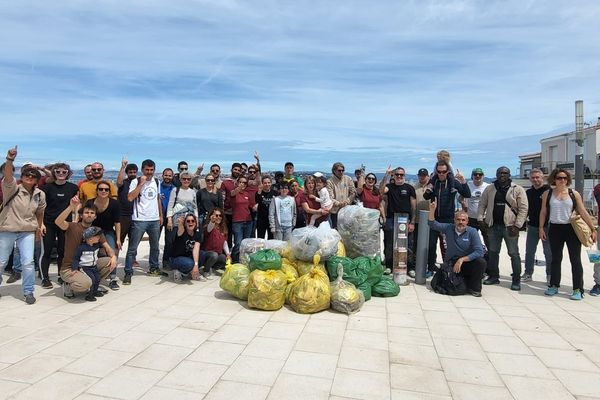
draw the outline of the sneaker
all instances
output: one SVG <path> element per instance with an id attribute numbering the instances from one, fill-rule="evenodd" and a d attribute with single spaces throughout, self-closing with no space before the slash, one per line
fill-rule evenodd
<path id="1" fill-rule="evenodd" d="M 60 286 L 61 285 L 64 283 L 64 280 L 59 276 L 57 280 L 57 282 Z"/>
<path id="2" fill-rule="evenodd" d="M 173 278 L 175 283 L 181 283 L 183 280 L 182 273 L 178 270 L 173 270 Z"/>
<path id="3" fill-rule="evenodd" d="M 131 280 L 132 274 L 130 274 L 126 273 L 122 281 L 123 285 L 129 285 L 131 284 Z"/>
<path id="4" fill-rule="evenodd" d="M 63 281 L 62 285 L 63 295 L 66 298 L 71 298 L 75 297 L 75 296 L 71 288 L 70 289 L 70 284 L 67 284 L 69 283 Z"/>
<path id="5" fill-rule="evenodd" d="M 54 287 L 49 279 L 43 279 L 42 282 L 42 287 L 47 289 L 51 289 Z"/>
<path id="6" fill-rule="evenodd" d="M 426 276 L 426 279 L 432 278 L 434 274 L 434 272 L 429 270 L 426 273 L 425 278 Z"/>
<path id="7" fill-rule="evenodd" d="M 35 303 L 37 301 L 32 293 L 24 296 L 24 299 L 27 304 L 31 305 Z"/>
<path id="8" fill-rule="evenodd" d="M 407 274 L 408 274 L 409 277 L 414 278 L 415 278 L 416 274 L 414 270 L 409 270 Z"/>
<path id="9" fill-rule="evenodd" d="M 150 276 L 160 276 L 161 274 L 160 270 L 157 268 L 153 268 L 149 270 L 147 274 Z"/>
<path id="10" fill-rule="evenodd" d="M 210 272 L 206 272 L 201 275 L 208 280 L 212 280 L 214 279 L 211 274 Z"/>
<path id="11" fill-rule="evenodd" d="M 521 287 L 520 282 L 513 282 L 511 285 L 510 289 L 514 291 L 520 291 L 521 289 Z"/>
<path id="12" fill-rule="evenodd" d="M 119 286 L 116 280 L 111 280 L 108 286 L 110 289 L 114 291 L 119 290 L 120 287 Z"/>
<path id="13" fill-rule="evenodd" d="M 482 283 L 485 285 L 496 285 L 500 283 L 499 280 L 499 279 L 488 276 Z"/>
<path id="14" fill-rule="evenodd" d="M 527 282 L 532 281 L 532 275 L 525 273 L 521 276 L 521 281 L 523 282 Z"/>
<path id="15" fill-rule="evenodd" d="M 469 289 L 467 289 L 467 293 L 473 296 L 474 297 L 482 297 L 482 296 L 481 292 L 476 291 Z"/>
<path id="16" fill-rule="evenodd" d="M 85 298 L 86 301 L 88 301 L 92 302 L 97 300 L 95 296 L 93 294 L 89 293 L 88 293 Z"/>
<path id="17" fill-rule="evenodd" d="M 600 284 L 595 284 L 593 288 L 590 290 L 589 294 L 592 296 L 596 296 L 600 295 Z"/>
<path id="18" fill-rule="evenodd" d="M 570 297 L 571 300 L 582 300 L 584 296 L 583 295 L 582 291 L 578 289 L 574 289 L 576 290 L 573 290 L 572 294 Z"/>
<path id="19" fill-rule="evenodd" d="M 390 275 L 392 272 L 393 271 L 389 268 L 385 268 L 384 273 L 386 275 Z"/>
<path id="20" fill-rule="evenodd" d="M 203 274 L 198 274 L 197 278 L 196 279 L 197 281 L 206 282 L 207 280 L 208 279 L 204 277 Z"/>
<path id="21" fill-rule="evenodd" d="M 97 292 L 102 293 L 103 295 L 108 293 L 108 289 L 105 288 L 101 286 L 99 286 L 97 290 Z"/>
<path id="22" fill-rule="evenodd" d="M 558 294 L 558 287 L 553 286 L 549 286 L 545 291 L 544 294 L 548 296 L 553 296 L 557 294 Z"/>
<path id="23" fill-rule="evenodd" d="M 22 273 L 13 271 L 8 279 L 7 278 L 7 283 L 13 283 L 21 279 L 21 274 Z"/>
<path id="24" fill-rule="evenodd" d="M 98 290 L 99 291 L 96 291 L 93 295 L 96 297 L 103 297 L 104 295 L 104 293 Z"/>

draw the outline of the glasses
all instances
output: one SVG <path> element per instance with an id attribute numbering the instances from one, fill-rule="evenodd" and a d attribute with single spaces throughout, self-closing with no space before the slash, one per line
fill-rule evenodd
<path id="1" fill-rule="evenodd" d="M 220 170 L 218 169 L 211 169 L 211 172 L 220 172 Z"/>
<path id="2" fill-rule="evenodd" d="M 501 175 L 510 175 L 510 173 L 505 171 L 503 171 L 498 173 Z"/>
<path id="3" fill-rule="evenodd" d="M 56 170 L 54 171 L 56 175 L 64 175 L 68 174 L 68 171 L 66 170 Z"/>
<path id="4" fill-rule="evenodd" d="M 190 181 L 193 179 L 189 178 L 181 178 L 181 181 Z"/>
<path id="5" fill-rule="evenodd" d="M 448 173 L 448 170 L 442 170 L 444 171 L 437 170 L 435 171 L 439 174 L 444 174 Z"/>
<path id="6" fill-rule="evenodd" d="M 110 190 L 110 188 L 102 187 L 97 188 L 97 191 L 100 192 L 109 192 Z"/>
<path id="7" fill-rule="evenodd" d="M 339 172 L 343 172 L 346 170 L 344 169 L 338 169 L 335 171 Z"/>
<path id="8" fill-rule="evenodd" d="M 249 170 L 248 173 L 253 174 L 254 174 L 258 171 L 253 170 Z"/>
<path id="9" fill-rule="evenodd" d="M 36 174 L 32 173 L 28 173 L 22 176 L 25 178 L 39 179 L 38 178 L 38 176 Z"/>
<path id="10" fill-rule="evenodd" d="M 185 221 L 188 223 L 195 223 L 196 221 L 192 219 L 188 220 Z"/>
<path id="11" fill-rule="evenodd" d="M 369 181 L 373 181 L 376 179 L 372 177 L 367 177 L 366 180 Z"/>
<path id="12" fill-rule="evenodd" d="M 479 173 L 474 173 L 473 176 L 478 177 L 480 177 L 484 175 L 480 173 Z"/>
<path id="13" fill-rule="evenodd" d="M 239 184 L 247 184 L 247 181 L 239 181 Z"/>
<path id="14" fill-rule="evenodd" d="M 403 173 L 396 173 L 393 175 L 401 177 L 405 176 L 405 174 Z"/>
<path id="15" fill-rule="evenodd" d="M 182 171 L 186 171 L 189 169 L 186 167 L 180 167 L 179 170 Z"/>
<path id="16" fill-rule="evenodd" d="M 218 218 L 222 218 L 222 215 L 220 214 L 213 214 L 214 217 Z"/>
<path id="17" fill-rule="evenodd" d="M 568 177 L 566 176 L 556 176 L 556 178 L 554 179 L 559 180 L 568 180 Z"/>
<path id="18" fill-rule="evenodd" d="M 216 181 L 213 179 L 206 179 L 206 182 L 209 183 L 213 183 Z"/>
<path id="19" fill-rule="evenodd" d="M 91 171 L 94 172 L 100 172 L 104 169 L 102 168 L 92 168 Z"/>

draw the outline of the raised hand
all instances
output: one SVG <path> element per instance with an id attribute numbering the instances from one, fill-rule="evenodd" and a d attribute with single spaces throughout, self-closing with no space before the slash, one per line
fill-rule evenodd
<path id="1" fill-rule="evenodd" d="M 7 151 L 7 157 L 6 155 L 7 160 L 13 161 L 16 158 L 17 154 L 17 145 L 15 145 L 15 146 Z"/>

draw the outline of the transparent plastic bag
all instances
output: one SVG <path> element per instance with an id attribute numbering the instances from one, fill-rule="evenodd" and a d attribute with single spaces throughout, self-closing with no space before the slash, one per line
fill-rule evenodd
<path id="1" fill-rule="evenodd" d="M 353 205 L 349 205 L 341 209 L 338 213 L 338 222 L 337 229 L 344 244 L 347 257 L 354 258 L 361 256 L 373 257 L 380 254 L 380 225 L 379 220 L 380 214 L 379 210 L 371 209 Z"/>
<path id="2" fill-rule="evenodd" d="M 285 274 L 279 270 L 269 270 L 267 271 L 255 270 L 250 273 L 249 279 L 248 300 L 249 307 L 268 311 L 281 309 L 285 301 L 285 295 L 287 283 L 287 278 Z"/>
<path id="3" fill-rule="evenodd" d="M 355 287 L 352 283 L 343 280 L 344 271 L 342 265 L 338 263 L 337 275 L 337 279 L 330 283 L 331 301 L 331 308 L 339 312 L 347 314 L 351 314 L 359 311 L 364 303 L 365 299 L 363 292 Z"/>
<path id="4" fill-rule="evenodd" d="M 285 241 L 273 239 L 266 241 L 265 249 L 271 249 L 275 251 L 282 257 L 288 258 L 292 258 L 291 245 L 289 241 Z"/>
<path id="5" fill-rule="evenodd" d="M 239 299 L 246 300 L 248 299 L 248 288 L 250 271 L 248 267 L 242 264 L 227 264 L 225 270 L 220 280 L 220 287 L 228 293 Z"/>
<path id="6" fill-rule="evenodd" d="M 324 270 L 314 266 L 308 273 L 300 277 L 292 283 L 288 295 L 289 304 L 297 313 L 315 313 L 329 308 L 330 304 L 330 290 L 328 277 Z"/>
<path id="7" fill-rule="evenodd" d="M 325 260 L 332 256 L 337 254 L 338 248 L 338 244 L 341 238 L 338 232 L 330 227 L 327 222 L 322 222 L 317 229 L 311 226 L 295 229 L 292 233 L 291 245 L 293 254 L 296 259 L 306 261 L 311 261 L 316 253 L 319 252 L 321 258 Z"/>
<path id="8" fill-rule="evenodd" d="M 248 238 L 247 239 L 243 239 L 240 245 L 240 263 L 247 265 L 249 265 L 249 256 L 254 253 L 258 251 L 266 248 L 266 244 L 267 240 L 264 239 Z"/>

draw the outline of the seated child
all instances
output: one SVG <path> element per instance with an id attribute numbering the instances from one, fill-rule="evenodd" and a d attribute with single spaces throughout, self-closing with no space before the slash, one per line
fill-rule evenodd
<path id="1" fill-rule="evenodd" d="M 102 297 L 103 295 L 98 289 L 100 281 L 100 273 L 97 266 L 98 256 L 102 234 L 102 229 L 95 226 L 93 226 L 86 229 L 83 234 L 83 241 L 78 247 L 72 262 L 72 270 L 77 271 L 81 267 L 85 273 L 89 276 L 92 281 L 92 285 L 88 293 L 84 299 L 88 301 L 96 301 L 96 297 Z"/>

